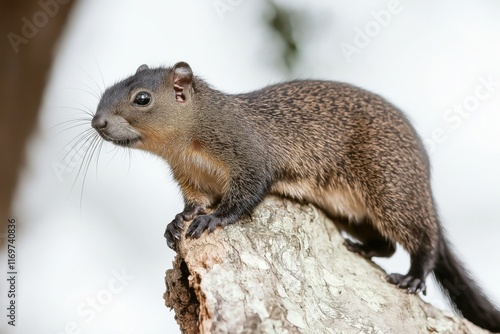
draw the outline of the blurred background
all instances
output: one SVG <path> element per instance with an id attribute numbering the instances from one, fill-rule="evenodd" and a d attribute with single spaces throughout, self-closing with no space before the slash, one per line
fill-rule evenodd
<path id="1" fill-rule="evenodd" d="M 442 220 L 455 249 L 491 298 L 500 307 L 498 239 L 500 235 L 500 130 L 500 42 L 500 1 L 443 1 L 367 0 L 352 2 L 326 0 L 304 1 L 294 0 L 254 1 L 244 0 L 176 1 L 45 0 L 20 2 L 2 1 L 1 97 L 1 209 L 2 228 L 0 254 L 2 277 L 7 276 L 6 222 L 10 217 L 17 220 L 16 246 L 17 264 L 16 327 L 7 325 L 6 308 L 8 304 L 6 278 L 0 280 L 1 333 L 179 333 L 173 313 L 164 306 L 164 275 L 175 255 L 166 245 L 163 236 L 164 228 L 183 207 L 179 192 L 164 161 L 147 154 L 118 148 L 108 143 L 96 145 L 80 136 L 90 127 L 88 112 L 93 112 L 104 88 L 134 73 L 138 65 L 171 65 L 180 60 L 188 61 L 195 73 L 226 93 L 236 93 L 295 78 L 315 78 L 349 82 L 382 95 L 406 112 L 427 146 L 433 167 L 433 189 Z M 406 272 L 409 264 L 407 255 L 400 249 L 393 259 L 376 261 L 388 271 Z M 434 284 L 424 299 L 442 308 L 449 308 Z"/>

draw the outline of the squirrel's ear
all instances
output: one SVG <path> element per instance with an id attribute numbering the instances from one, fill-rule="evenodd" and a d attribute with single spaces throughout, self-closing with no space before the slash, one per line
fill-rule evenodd
<path id="1" fill-rule="evenodd" d="M 186 98 L 184 91 L 191 86 L 193 78 L 193 73 L 191 67 L 185 62 L 179 62 L 174 65 L 172 72 L 173 72 L 173 86 L 175 93 L 176 100 L 179 102 L 185 102 Z"/>
<path id="2" fill-rule="evenodd" d="M 148 65 L 144 64 L 139 67 L 138 68 L 136 72 L 136 74 L 142 71 L 149 69 Z"/>

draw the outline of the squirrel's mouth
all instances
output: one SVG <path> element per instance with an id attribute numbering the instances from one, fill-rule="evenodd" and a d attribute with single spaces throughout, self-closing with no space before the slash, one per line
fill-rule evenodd
<path id="1" fill-rule="evenodd" d="M 140 138 L 139 136 L 132 138 L 120 139 L 116 139 L 111 137 L 105 133 L 103 132 L 99 132 L 99 133 L 104 140 L 111 142 L 116 145 L 118 146 L 127 147 L 133 147 L 139 140 L 140 142 Z"/>
<path id="2" fill-rule="evenodd" d="M 126 147 L 133 147 L 140 139 L 138 136 L 137 138 L 121 140 L 111 140 L 112 143 L 119 146 Z"/>

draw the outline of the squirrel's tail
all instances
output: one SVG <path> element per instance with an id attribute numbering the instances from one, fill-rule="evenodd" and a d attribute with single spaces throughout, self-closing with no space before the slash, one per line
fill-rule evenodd
<path id="1" fill-rule="evenodd" d="M 493 304 L 482 292 L 480 288 L 474 281 L 461 262 L 457 259 L 443 233 L 439 249 L 439 253 L 434 271 L 434 275 L 444 291 L 449 297 L 451 301 L 459 312 L 467 319 L 476 325 L 495 333 L 500 331 L 500 313 Z"/>

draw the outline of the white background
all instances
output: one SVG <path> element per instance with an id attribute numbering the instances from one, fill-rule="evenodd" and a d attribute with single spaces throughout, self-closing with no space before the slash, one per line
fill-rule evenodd
<path id="1" fill-rule="evenodd" d="M 98 167 L 94 155 L 82 189 L 83 171 L 77 177 L 79 166 L 64 160 L 64 147 L 91 124 L 57 134 L 65 126 L 53 127 L 57 123 L 85 116 L 77 107 L 95 110 L 98 100 L 90 94 L 132 74 L 140 64 L 171 65 L 180 60 L 188 61 L 196 73 L 219 89 L 229 93 L 248 91 L 291 78 L 319 78 L 350 82 L 382 95 L 405 111 L 423 138 L 428 140 L 436 130 L 446 138 L 432 149 L 433 186 L 443 223 L 457 251 L 494 301 L 500 306 L 498 237 L 500 233 L 500 132 L 498 126 L 500 119 L 500 3 L 496 1 L 357 1 L 346 6 L 344 1 L 280 1 L 309 21 L 298 35 L 302 52 L 296 72 L 290 78 L 279 61 L 281 44 L 263 23 L 271 14 L 264 1 L 207 1 L 201 4 L 194 1 L 110 1 L 84 0 L 75 8 L 66 33 L 60 44 L 42 108 L 38 131 L 27 149 L 28 162 L 17 192 L 14 214 L 22 228 L 18 235 L 18 326 L 14 329 L 6 325 L 7 319 L 2 315 L 0 331 L 11 333 L 104 333 L 178 333 L 179 329 L 163 300 L 165 270 L 170 268 L 174 253 L 166 246 L 163 236 L 164 227 L 182 207 L 179 191 L 170 176 L 168 166 L 158 158 L 139 152 L 128 152 L 106 143 L 100 152 Z M 482 81 L 488 78 L 497 83 L 479 104 L 452 123 L 443 118 L 450 108 L 473 100 L 477 90 L 486 91 Z M 406 254 L 400 251 L 392 260 L 378 261 L 389 271 L 405 272 L 408 266 Z M 371 28 L 368 41 L 348 58 L 342 51 L 341 45 L 359 46 L 358 31 Z M 441 307 L 446 307 L 437 289 L 432 286 L 426 299 Z M 382 25 L 375 20 L 376 14 L 394 7 L 398 9 Z M 231 4 L 231 10 L 221 13 L 214 8 L 217 3 Z M 116 280 L 116 272 L 126 272 L 128 279 L 122 282 Z M 1 309 L 6 310 L 6 297 L 2 286 Z M 97 312 L 90 311 L 93 297 L 98 299 Z M 60 165 L 68 166 L 61 175 Z"/>

